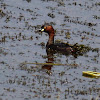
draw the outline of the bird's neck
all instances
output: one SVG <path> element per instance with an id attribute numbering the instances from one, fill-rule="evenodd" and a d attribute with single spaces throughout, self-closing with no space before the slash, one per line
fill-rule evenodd
<path id="1" fill-rule="evenodd" d="M 55 44 L 54 43 L 54 31 L 51 32 L 53 33 L 49 33 L 49 39 L 47 43 L 47 45 Z"/>

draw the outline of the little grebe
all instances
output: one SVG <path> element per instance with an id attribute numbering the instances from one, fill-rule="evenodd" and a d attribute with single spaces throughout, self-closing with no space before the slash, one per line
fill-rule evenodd
<path id="1" fill-rule="evenodd" d="M 74 51 L 73 48 L 73 47 L 66 43 L 67 44 L 63 43 L 54 43 L 54 35 L 55 37 L 54 29 L 51 25 L 47 24 L 45 26 L 44 24 L 41 28 L 41 32 L 45 32 L 48 33 L 49 37 L 49 39 L 47 43 L 46 48 L 57 52 L 61 52 L 65 54 L 70 54 Z"/>

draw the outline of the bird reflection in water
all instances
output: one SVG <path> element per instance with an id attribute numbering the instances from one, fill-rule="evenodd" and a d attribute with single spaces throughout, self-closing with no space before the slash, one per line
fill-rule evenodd
<path id="1" fill-rule="evenodd" d="M 53 51 L 47 50 L 46 51 L 48 60 L 47 60 L 45 65 L 42 66 L 43 69 L 51 70 L 51 69 L 53 66 L 54 59 L 54 55 Z"/>

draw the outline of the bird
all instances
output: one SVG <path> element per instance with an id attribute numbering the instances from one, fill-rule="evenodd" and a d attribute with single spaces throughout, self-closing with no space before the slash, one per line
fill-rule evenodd
<path id="1" fill-rule="evenodd" d="M 51 51 L 56 52 L 68 55 L 74 53 L 72 52 L 76 52 L 75 51 L 72 45 L 71 45 L 67 43 L 55 43 L 54 39 L 55 35 L 55 31 L 52 25 L 51 25 L 47 23 L 48 24 L 45 24 L 41 26 L 41 30 L 39 31 L 44 32 L 46 32 L 48 35 L 49 36 L 48 41 L 46 45 L 47 52 L 48 50 Z"/>

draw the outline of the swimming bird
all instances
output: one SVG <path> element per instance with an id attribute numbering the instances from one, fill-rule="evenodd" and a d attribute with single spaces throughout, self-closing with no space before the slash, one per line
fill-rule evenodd
<path id="1" fill-rule="evenodd" d="M 72 46 L 67 43 L 55 43 L 54 40 L 55 35 L 55 31 L 52 25 L 46 24 L 41 27 L 41 32 L 45 32 L 48 33 L 49 36 L 48 41 L 46 45 L 46 48 L 47 50 L 51 50 L 55 52 L 58 52 L 66 54 L 70 54 L 74 52 L 73 46 Z"/>

